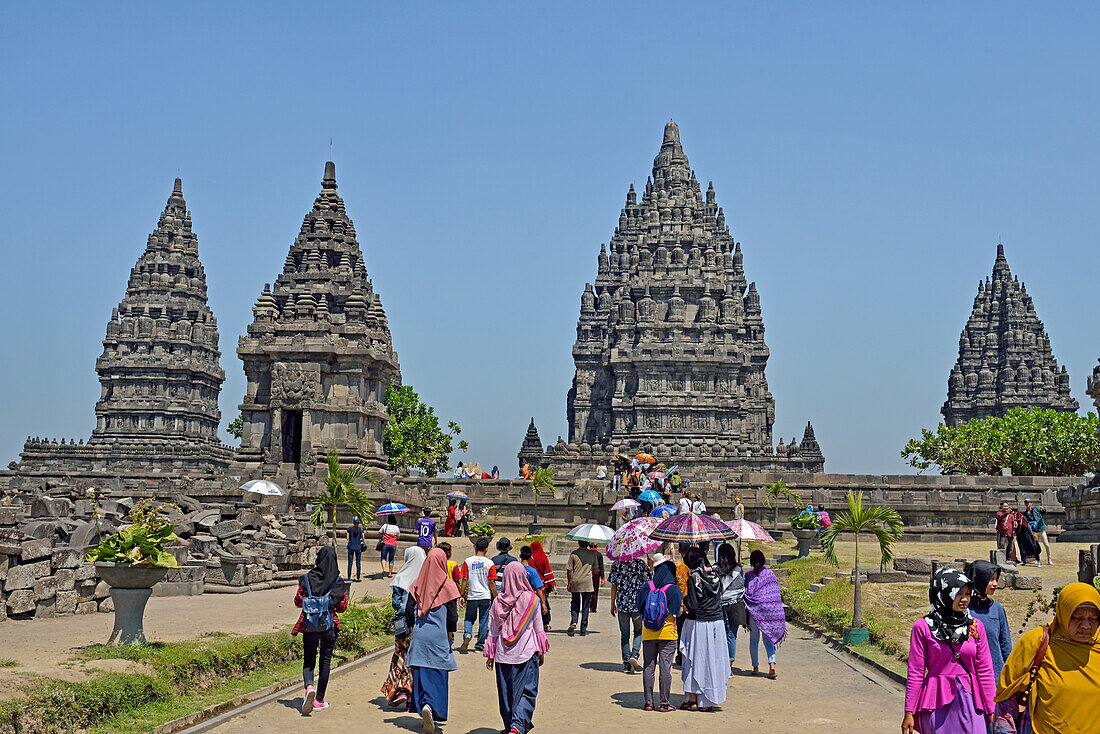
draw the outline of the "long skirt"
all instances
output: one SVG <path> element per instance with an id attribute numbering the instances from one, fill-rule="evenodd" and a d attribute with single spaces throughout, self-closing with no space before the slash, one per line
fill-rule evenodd
<path id="1" fill-rule="evenodd" d="M 937 709 L 920 711 L 917 717 L 918 730 L 924 734 L 984 734 L 988 729 L 984 715 L 977 710 L 972 696 L 961 677 L 956 678 L 956 695 L 953 701 Z"/>
<path id="2" fill-rule="evenodd" d="M 1025 527 L 1021 527 L 1016 534 L 1017 543 L 1020 550 L 1021 562 L 1026 562 L 1028 558 L 1040 559 L 1040 547 L 1035 537 L 1030 528 Z"/>
<path id="3" fill-rule="evenodd" d="M 388 675 L 380 690 L 385 696 L 389 704 L 396 705 L 407 701 L 412 692 L 412 674 L 406 666 L 406 657 L 408 652 L 411 636 L 407 635 L 395 639 L 394 650 Z"/>
<path id="4" fill-rule="evenodd" d="M 449 671 L 413 666 L 411 670 L 413 683 L 409 711 L 415 714 L 419 714 L 425 705 L 430 706 L 433 713 L 433 718 L 438 721 L 446 721 L 448 714 L 449 684 Z"/>
<path id="5" fill-rule="evenodd" d="M 495 663 L 498 694 L 498 703 L 504 730 L 514 729 L 522 734 L 526 734 L 532 727 L 532 721 L 538 692 L 539 676 L 538 654 L 524 663 L 518 664 Z"/>
<path id="6" fill-rule="evenodd" d="M 722 703 L 726 700 L 726 693 L 730 672 L 730 668 L 724 620 L 700 621 L 690 619 L 685 622 L 680 639 L 680 650 L 683 656 L 682 679 L 685 693 L 697 694 L 699 707 L 705 707 Z"/>

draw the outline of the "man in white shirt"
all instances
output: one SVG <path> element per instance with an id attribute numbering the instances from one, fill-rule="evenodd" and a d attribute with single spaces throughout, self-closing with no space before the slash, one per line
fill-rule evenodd
<path id="1" fill-rule="evenodd" d="M 468 558 L 458 570 L 460 591 L 465 600 L 464 637 L 459 650 L 464 653 L 468 652 L 475 619 L 479 622 L 475 651 L 482 651 L 488 634 L 489 626 L 489 610 L 493 599 L 497 594 L 495 579 L 497 574 L 492 560 L 485 556 L 489 545 L 489 538 L 480 535 L 474 543 L 475 555 Z"/>
<path id="2" fill-rule="evenodd" d="M 692 510 L 692 501 L 690 496 L 686 490 L 684 490 L 679 501 L 679 509 L 678 514 L 689 514 Z"/>
<path id="3" fill-rule="evenodd" d="M 601 461 L 598 466 L 596 472 L 596 478 L 599 480 L 606 480 L 607 476 L 607 469 L 604 463 Z"/>
<path id="4" fill-rule="evenodd" d="M 707 509 L 705 503 L 703 502 L 700 494 L 695 494 L 691 507 L 691 512 L 695 514 L 705 514 Z"/>

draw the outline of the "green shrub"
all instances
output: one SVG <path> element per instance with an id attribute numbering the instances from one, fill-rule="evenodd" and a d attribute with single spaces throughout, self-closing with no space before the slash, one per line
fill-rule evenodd
<path id="1" fill-rule="evenodd" d="M 86 728 L 114 716 L 156 701 L 166 700 L 172 696 L 172 691 L 166 683 L 148 675 L 138 674 L 106 673 L 89 681 L 81 682 L 50 680 L 21 705 L 20 709 L 13 714 L 14 729 L 47 732 L 68 732 Z"/>

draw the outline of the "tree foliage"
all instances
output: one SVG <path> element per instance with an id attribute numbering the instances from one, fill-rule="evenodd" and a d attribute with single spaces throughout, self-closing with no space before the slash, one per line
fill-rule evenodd
<path id="1" fill-rule="evenodd" d="M 240 440 L 243 436 L 243 429 L 244 427 L 242 418 L 240 415 L 227 425 L 227 432 L 238 440 Z"/>
<path id="2" fill-rule="evenodd" d="M 454 450 L 451 439 L 461 433 L 460 427 L 453 421 L 448 422 L 446 431 L 441 429 L 433 408 L 423 403 L 410 385 L 404 385 L 398 388 L 389 387 L 384 396 L 389 419 L 384 431 L 384 451 L 395 471 L 406 475 L 410 468 L 420 468 L 431 478 L 449 469 L 449 455 Z M 457 448 L 465 453 L 468 447 L 467 441 L 458 441 Z"/>
<path id="3" fill-rule="evenodd" d="M 893 547 L 901 538 L 903 531 L 903 522 L 900 516 L 894 509 L 884 506 L 864 505 L 862 492 L 856 494 L 849 490 L 847 499 L 848 511 L 839 513 L 830 526 L 821 534 L 820 541 L 827 560 L 834 565 L 839 565 L 835 547 L 836 538 L 843 533 L 850 532 L 855 534 L 854 590 L 853 627 L 862 627 L 862 582 L 860 578 L 859 551 L 860 533 L 870 533 L 877 541 L 881 552 L 880 569 L 886 567 L 893 558 Z"/>
<path id="4" fill-rule="evenodd" d="M 1100 460 L 1100 439 L 1097 435 L 1098 421 L 1096 414 L 1081 416 L 1075 413 L 1036 408 L 1012 408 L 1004 416 L 971 420 L 957 427 L 949 428 L 941 423 L 935 431 L 924 429 L 920 440 L 910 439 L 900 453 L 911 465 L 923 471 L 936 464 L 944 474 L 953 473 L 997 475 L 1005 467 L 1010 468 L 1014 475 L 1055 476 L 1077 476 L 1094 470 Z"/>
<path id="5" fill-rule="evenodd" d="M 768 483 L 764 484 L 765 492 L 764 500 L 767 507 L 774 509 L 774 527 L 778 529 L 779 506 L 784 499 L 794 507 L 799 507 L 801 503 L 801 499 L 797 492 L 785 485 L 784 481 L 781 479 L 773 483 Z"/>
<path id="6" fill-rule="evenodd" d="M 378 484 L 378 478 L 370 468 L 362 464 L 349 467 L 341 466 L 337 452 L 332 450 L 327 453 L 328 472 L 323 489 L 313 496 L 310 501 L 311 506 L 310 523 L 324 529 L 326 522 L 326 510 L 331 510 L 328 514 L 331 519 L 331 534 L 335 542 L 335 512 L 341 506 L 347 507 L 365 523 L 374 518 L 374 505 L 363 490 L 354 483 L 358 480 L 363 480 L 372 485 Z"/>

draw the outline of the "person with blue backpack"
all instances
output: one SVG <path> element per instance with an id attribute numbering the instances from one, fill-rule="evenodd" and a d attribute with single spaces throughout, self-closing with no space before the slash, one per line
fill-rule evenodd
<path id="1" fill-rule="evenodd" d="M 301 711 L 304 716 L 329 707 L 325 697 L 330 672 L 331 660 L 340 628 L 339 612 L 347 610 L 349 598 L 348 586 L 339 574 L 339 567 L 335 549 L 329 545 L 320 549 L 314 567 L 300 579 L 294 602 L 302 611 L 291 635 L 303 634 L 303 678 L 305 690 Z M 315 673 L 318 654 L 320 659 L 320 670 L 315 682 Z"/>
<path id="2" fill-rule="evenodd" d="M 642 612 L 643 692 L 646 711 L 654 711 L 653 692 L 655 673 L 659 667 L 659 712 L 671 712 L 677 709 L 670 704 L 672 673 L 672 667 L 678 643 L 677 616 L 680 612 L 684 597 L 676 584 L 676 571 L 675 562 L 658 552 L 654 556 L 653 578 L 638 590 L 637 606 Z"/>

